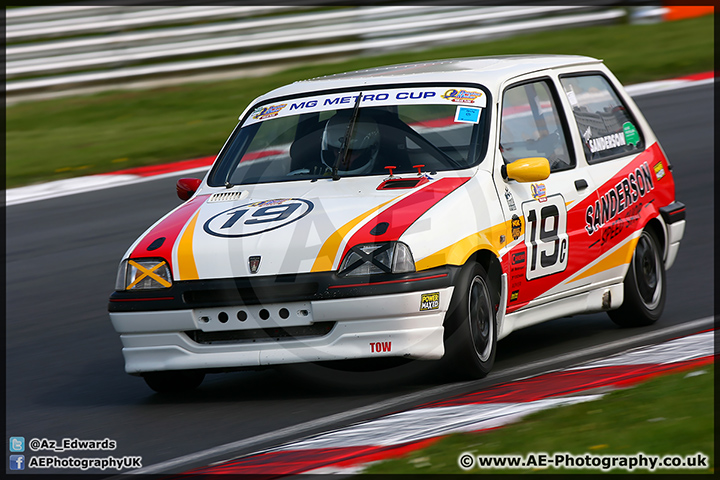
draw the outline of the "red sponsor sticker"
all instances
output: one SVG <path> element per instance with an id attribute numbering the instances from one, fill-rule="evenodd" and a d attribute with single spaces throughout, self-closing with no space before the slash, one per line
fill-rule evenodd
<path id="1" fill-rule="evenodd" d="M 370 343 L 371 353 L 391 352 L 391 343 L 393 342 L 374 342 Z"/>
<path id="2" fill-rule="evenodd" d="M 519 252 L 515 253 L 511 256 L 511 265 L 515 265 L 524 264 L 526 260 L 526 251 L 524 250 Z"/>

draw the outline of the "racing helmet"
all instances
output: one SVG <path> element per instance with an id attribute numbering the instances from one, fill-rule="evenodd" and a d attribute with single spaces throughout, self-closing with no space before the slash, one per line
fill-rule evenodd
<path id="1" fill-rule="evenodd" d="M 348 151 L 347 162 L 343 163 L 342 159 L 339 159 L 338 170 L 353 175 L 360 175 L 371 171 L 379 149 L 380 133 L 376 122 L 371 118 L 364 118 L 360 114 L 355 123 L 352 134 L 348 142 Z M 341 112 L 330 118 L 327 123 L 323 132 L 321 148 L 321 155 L 323 163 L 331 169 L 335 163 L 337 158 L 342 155 L 342 145 L 351 117 L 349 113 Z"/>

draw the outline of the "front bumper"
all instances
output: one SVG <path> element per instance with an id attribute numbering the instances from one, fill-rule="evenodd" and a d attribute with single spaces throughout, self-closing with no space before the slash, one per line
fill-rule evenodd
<path id="1" fill-rule="evenodd" d="M 453 292 L 453 286 L 393 294 L 251 305 L 216 306 L 188 309 L 156 311 L 110 311 L 112 325 L 121 336 L 126 372 L 133 374 L 155 371 L 193 369 L 212 370 L 319 361 L 383 357 L 401 357 L 423 359 L 440 359 L 444 353 L 443 338 L 443 323 Z"/>
<path id="2" fill-rule="evenodd" d="M 170 288 L 164 289 L 132 291 L 116 291 L 110 295 L 108 312 L 163 311 L 238 305 L 250 306 L 281 303 L 378 296 L 410 292 L 435 290 L 452 285 L 461 267 L 448 266 L 405 274 L 386 274 L 363 277 L 340 277 L 334 272 L 326 272 L 184 281 L 175 281 Z"/>

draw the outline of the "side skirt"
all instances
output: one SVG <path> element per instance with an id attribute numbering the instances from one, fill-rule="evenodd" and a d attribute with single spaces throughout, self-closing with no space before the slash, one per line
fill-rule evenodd
<path id="1" fill-rule="evenodd" d="M 528 307 L 506 315 L 499 323 L 502 327 L 497 339 L 502 339 L 513 331 L 556 318 L 579 314 L 601 312 L 617 308 L 622 304 L 624 297 L 623 282 L 600 287 L 592 290 L 538 305 Z"/>

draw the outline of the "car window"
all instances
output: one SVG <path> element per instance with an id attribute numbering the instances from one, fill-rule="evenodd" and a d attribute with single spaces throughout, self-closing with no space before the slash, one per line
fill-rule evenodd
<path id="1" fill-rule="evenodd" d="M 460 164 L 467 164 L 474 163 L 468 157 L 472 145 L 472 137 L 476 123 L 464 123 L 455 121 L 457 106 L 444 106 L 432 105 L 421 107 L 400 105 L 397 109 L 398 118 L 402 122 L 412 127 L 415 132 L 425 140 Z M 421 142 L 414 140 L 406 135 L 406 152 L 412 165 L 422 164 L 426 161 L 435 163 L 423 147 Z"/>
<path id="2" fill-rule="evenodd" d="M 557 106 L 547 81 L 538 81 L 508 88 L 503 96 L 500 142 L 500 149 L 505 163 L 511 163 L 521 158 L 534 157 L 546 157 L 550 164 L 551 172 L 573 168 L 576 162 L 569 151 Z"/>
<path id="3" fill-rule="evenodd" d="M 605 77 L 599 74 L 589 74 L 589 75 L 561 77 L 561 83 L 569 102 L 572 106 L 574 116 L 582 137 L 585 155 L 589 164 L 627 154 L 638 153 L 644 149 L 643 137 L 626 106 L 620 99 Z"/>
<path id="4" fill-rule="evenodd" d="M 327 93 L 289 100 L 258 107 L 248 115 L 235 131 L 213 168 L 208 183 L 212 186 L 277 182 L 321 178 L 336 174 L 341 177 L 389 174 L 386 166 L 394 167 L 394 173 L 416 173 L 418 164 L 426 172 L 453 170 L 467 168 L 477 163 L 485 141 L 487 96 L 478 88 L 453 88 L 432 85 L 428 86 L 365 91 L 356 111 L 355 106 L 358 95 L 351 92 Z"/>

